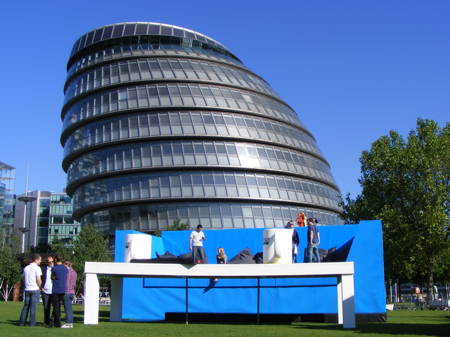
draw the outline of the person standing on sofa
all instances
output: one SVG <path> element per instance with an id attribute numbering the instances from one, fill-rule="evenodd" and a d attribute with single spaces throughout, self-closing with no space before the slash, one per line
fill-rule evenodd
<path id="1" fill-rule="evenodd" d="M 29 323 L 30 326 L 35 326 L 36 322 L 35 318 L 36 314 L 36 306 L 39 301 L 40 290 L 42 283 L 41 276 L 42 272 L 39 266 L 41 262 L 41 256 L 38 254 L 32 254 L 32 261 L 29 265 L 24 268 L 22 276 L 24 287 L 23 302 L 23 306 L 20 317 L 20 321 L 19 325 L 24 327 L 29 313 L 30 320 Z"/>
<path id="2" fill-rule="evenodd" d="M 75 296 L 75 288 L 77 279 L 77 275 L 76 271 L 72 267 L 72 263 L 69 261 L 65 261 L 64 264 L 68 270 L 67 278 L 66 289 L 64 297 L 64 308 L 66 315 L 66 323 L 61 328 L 73 328 L 73 316 L 72 303 Z"/>
<path id="3" fill-rule="evenodd" d="M 207 263 L 207 259 L 205 251 L 203 247 L 203 243 L 206 239 L 206 237 L 203 231 L 202 230 L 202 226 L 200 223 L 196 228 L 196 230 L 191 232 L 189 243 L 189 248 L 192 252 L 193 260 L 194 264 L 203 263 Z"/>
<path id="4" fill-rule="evenodd" d="M 44 308 L 44 322 L 45 326 L 49 327 L 53 326 L 51 314 L 51 303 L 52 285 L 51 272 L 54 265 L 53 257 L 49 254 L 46 259 L 46 265 L 41 266 L 42 274 L 42 289 L 41 296 Z"/>
<path id="5" fill-rule="evenodd" d="M 55 265 L 52 269 L 52 276 L 51 276 L 53 283 L 51 299 L 52 299 L 53 312 L 53 316 L 54 326 L 60 328 L 61 326 L 61 321 L 60 317 L 61 311 L 61 304 L 64 300 L 64 296 L 66 291 L 67 279 L 68 271 L 67 267 L 62 264 L 62 257 L 58 254 L 54 257 Z"/>
<path id="6" fill-rule="evenodd" d="M 320 243 L 320 235 L 318 227 L 317 227 L 315 219 L 309 217 L 308 222 L 307 240 L 308 244 L 307 248 L 308 250 L 308 262 L 313 262 L 313 254 L 318 264 L 320 261 L 320 257 L 318 247 Z"/>

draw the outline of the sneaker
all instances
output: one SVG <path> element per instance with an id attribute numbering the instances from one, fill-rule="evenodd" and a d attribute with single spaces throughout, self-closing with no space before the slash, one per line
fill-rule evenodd
<path id="1" fill-rule="evenodd" d="M 67 323 L 63 325 L 62 324 L 61 328 L 73 328 L 73 324 L 69 323 Z"/>

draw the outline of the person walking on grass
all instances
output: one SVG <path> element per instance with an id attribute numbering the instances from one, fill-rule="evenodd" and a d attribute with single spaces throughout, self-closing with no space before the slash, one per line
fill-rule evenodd
<path id="1" fill-rule="evenodd" d="M 44 324 L 48 327 L 52 327 L 53 325 L 51 314 L 51 302 L 52 286 L 51 271 L 54 265 L 53 257 L 49 254 L 46 259 L 46 265 L 41 266 L 42 276 L 42 289 L 41 296 L 44 308 Z"/>
<path id="2" fill-rule="evenodd" d="M 23 269 L 22 279 L 24 284 L 23 305 L 20 317 L 20 326 L 25 326 L 26 321 L 29 313 L 29 326 L 35 326 L 36 322 L 36 306 L 39 301 L 40 290 L 42 283 L 41 276 L 42 272 L 39 266 L 41 262 L 41 256 L 38 254 L 33 254 L 31 258 L 32 262 L 28 266 Z"/>
<path id="3" fill-rule="evenodd" d="M 64 297 L 64 308 L 66 315 L 66 323 L 61 328 L 73 328 L 73 314 L 72 303 L 75 296 L 75 288 L 77 279 L 77 275 L 76 271 L 72 267 L 72 263 L 69 261 L 65 261 L 64 264 L 68 271 L 67 278 L 66 289 Z"/>
<path id="4" fill-rule="evenodd" d="M 52 276 L 51 276 L 53 283 L 51 299 L 52 299 L 53 312 L 53 316 L 54 326 L 60 328 L 61 326 L 61 321 L 60 317 L 61 311 L 61 303 L 64 301 L 64 297 L 66 290 L 67 279 L 68 271 L 67 267 L 62 264 L 62 257 L 58 254 L 54 257 L 55 265 L 52 269 Z"/>
<path id="5" fill-rule="evenodd" d="M 193 262 L 194 264 L 203 263 L 207 263 L 207 259 L 205 251 L 203 247 L 203 243 L 206 239 L 206 237 L 202 230 L 202 226 L 200 223 L 196 228 L 196 230 L 191 232 L 189 243 L 189 248 L 192 252 Z"/>

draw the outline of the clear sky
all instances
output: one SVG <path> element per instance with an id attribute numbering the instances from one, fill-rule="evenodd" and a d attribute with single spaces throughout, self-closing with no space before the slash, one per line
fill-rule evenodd
<path id="1" fill-rule="evenodd" d="M 30 189 L 60 191 L 65 187 L 66 176 L 61 167 L 62 149 L 59 140 L 61 127 L 60 112 L 62 105 L 66 63 L 73 44 L 80 35 L 99 26 L 126 21 L 151 21 L 178 25 L 198 31 L 223 43 L 251 69 L 266 79 L 285 101 L 293 107 L 316 138 L 321 149 L 332 167 L 332 171 L 342 193 L 359 194 L 360 155 L 377 138 L 394 129 L 405 135 L 414 128 L 417 117 L 433 119 L 442 125 L 450 120 L 450 1 L 321 0 L 271 1 L 256 0 L 200 1 L 153 0 L 135 1 L 95 0 L 47 1 L 3 1 L 0 15 L 1 40 L 0 59 L 0 160 L 17 168 L 16 193 L 24 192 L 27 161 L 30 167 Z"/>

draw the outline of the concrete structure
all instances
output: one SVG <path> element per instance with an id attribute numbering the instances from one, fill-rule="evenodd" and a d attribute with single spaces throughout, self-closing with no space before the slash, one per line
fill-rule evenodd
<path id="1" fill-rule="evenodd" d="M 63 169 L 68 173 L 67 193 L 74 197 L 74 218 L 84 223 L 94 224 L 100 231 L 113 235 L 115 229 L 133 229 L 148 232 L 164 229 L 176 219 L 194 225 L 200 223 L 206 228 L 280 227 L 301 212 L 320 219 L 323 224 L 340 224 L 338 200 L 339 190 L 332 176 L 329 164 L 320 152 L 315 139 L 302 123 L 293 109 L 278 96 L 266 81 L 245 67 L 242 61 L 220 43 L 204 35 L 185 28 L 160 23 L 131 22 L 105 26 L 87 33 L 76 41 L 68 62 L 64 105 L 61 112 L 63 127 L 61 142 L 64 147 Z"/>
<path id="2" fill-rule="evenodd" d="M 260 314 L 280 318 L 284 315 L 296 315 L 302 320 L 310 315 L 320 315 L 329 322 L 338 317 L 336 288 L 338 284 L 335 276 L 321 278 L 265 278 L 260 280 L 248 278 L 220 279 L 211 283 L 211 279 L 190 279 L 188 283 L 190 317 L 209 317 L 213 320 L 223 321 L 233 315 L 245 315 L 249 316 L 257 314 L 256 308 L 260 307 Z M 354 280 L 355 304 L 355 311 L 358 322 L 386 321 L 386 295 L 384 279 L 383 246 L 381 221 L 364 221 L 358 224 L 350 225 L 320 226 L 321 241 L 320 248 L 324 249 L 321 262 L 353 262 L 355 270 Z M 121 319 L 125 321 L 160 321 L 182 316 L 185 311 L 186 281 L 182 278 L 166 278 L 122 277 L 120 287 L 122 294 L 122 302 L 118 309 Z M 210 264 L 214 264 L 218 247 L 223 247 L 228 257 L 228 261 L 239 259 L 244 249 L 251 255 L 272 253 L 264 249 L 266 242 L 264 234 L 268 229 L 260 228 L 245 228 L 247 229 L 204 230 L 207 240 L 204 246 Z M 147 256 L 139 254 L 140 259 L 155 258 L 169 252 L 176 256 L 185 256 L 189 251 L 189 237 L 192 231 L 165 231 L 158 237 L 131 230 L 116 231 L 114 261 L 118 263 L 127 262 L 127 248 L 130 244 L 129 235 L 147 236 L 151 243 L 142 241 L 136 242 L 138 247 L 145 245 L 151 246 L 151 254 L 145 249 Z M 295 230 L 299 236 L 299 251 L 296 262 L 307 261 L 307 227 L 296 227 Z M 256 268 L 253 259 L 244 259 L 250 268 Z M 140 264 L 132 264 L 136 271 L 140 269 Z M 257 292 L 261 294 L 259 304 L 256 296 Z M 164 262 L 160 259 L 149 262 Z M 276 231 L 289 231 L 283 228 Z"/>
<path id="3" fill-rule="evenodd" d="M 289 265 L 281 264 L 239 265 L 234 264 L 218 265 L 204 265 L 186 266 L 178 264 L 157 264 L 145 263 L 139 264 L 119 263 L 85 262 L 85 283 L 84 324 L 98 324 L 99 300 L 99 284 L 97 275 L 104 275 L 113 276 L 111 283 L 112 287 L 111 296 L 111 308 L 110 321 L 121 321 L 122 295 L 122 277 L 170 277 L 186 279 L 186 315 L 188 315 L 188 290 L 187 286 L 189 278 L 287 278 L 313 278 L 336 277 L 338 324 L 343 324 L 343 328 L 355 328 L 354 285 L 354 266 L 353 262 L 294 264 Z M 258 304 L 260 303 L 258 290 Z M 259 313 L 259 306 L 256 311 Z"/>

